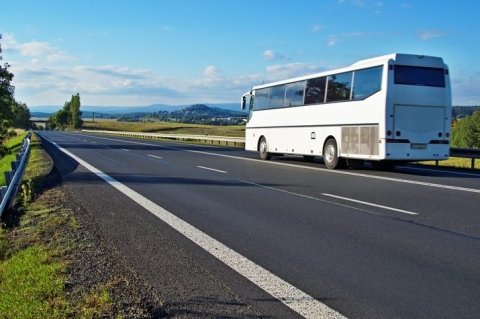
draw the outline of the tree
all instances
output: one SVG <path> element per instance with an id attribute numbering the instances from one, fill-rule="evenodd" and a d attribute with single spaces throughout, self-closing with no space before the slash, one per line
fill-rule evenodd
<path id="1" fill-rule="evenodd" d="M 458 121 L 455 125 L 453 129 L 452 136 L 452 145 L 456 147 L 480 148 L 480 111 L 476 111 L 470 116 L 462 119 Z"/>
<path id="2" fill-rule="evenodd" d="M 79 93 L 75 94 L 77 95 L 73 95 L 69 104 L 70 113 L 71 119 L 71 124 L 74 129 L 79 129 L 81 126 L 81 119 L 80 104 L 81 106 Z"/>
<path id="3" fill-rule="evenodd" d="M 14 75 L 9 70 L 10 65 L 7 63 L 2 64 L 4 65 L 0 65 L 0 142 L 2 142 L 5 136 L 7 130 L 11 123 L 12 115 L 12 104 L 14 101 L 14 86 L 11 85 Z M 0 45 L 0 61 L 3 59 L 1 53 L 2 53 L 1 44 Z M 0 33 L 0 41 L 2 37 Z"/>
<path id="4" fill-rule="evenodd" d="M 466 143 L 469 147 L 476 148 L 480 148 L 480 111 L 478 111 L 474 113 L 468 119 L 466 131 Z"/>
<path id="5" fill-rule="evenodd" d="M 75 129 L 80 128 L 82 123 L 81 117 L 80 104 L 80 96 L 78 92 L 76 95 L 72 95 L 71 101 L 65 102 L 63 109 L 60 110 L 52 115 L 49 119 L 51 123 L 51 129 L 64 129 L 68 127 Z"/>
<path id="6" fill-rule="evenodd" d="M 15 101 L 12 104 L 12 116 L 13 114 L 12 122 L 12 126 L 26 129 L 30 127 L 30 119 L 31 115 L 29 110 L 26 104 Z"/>

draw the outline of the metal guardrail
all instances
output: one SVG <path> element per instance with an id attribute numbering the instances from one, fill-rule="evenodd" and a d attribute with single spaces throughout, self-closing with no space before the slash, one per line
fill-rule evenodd
<path id="1" fill-rule="evenodd" d="M 12 171 L 5 172 L 6 184 L 8 185 L 0 187 L 0 198 L 1 202 L 0 207 L 0 218 L 4 211 L 9 208 L 12 204 L 16 194 L 22 181 L 23 176 L 28 160 L 30 152 L 30 141 L 31 133 L 30 131 L 24 139 L 21 147 L 19 153 L 16 154 L 16 160 L 11 163 Z"/>
<path id="2" fill-rule="evenodd" d="M 451 148 L 450 151 L 450 155 L 451 157 L 470 158 L 471 160 L 471 169 L 475 169 L 475 159 L 479 159 L 480 157 L 480 149 L 457 148 L 456 148 Z"/>
<path id="3" fill-rule="evenodd" d="M 121 136 L 141 138 L 150 139 L 159 139 L 175 141 L 190 142 L 200 142 L 205 144 L 218 145 L 238 147 L 245 147 L 245 139 L 240 137 L 208 136 L 210 135 L 194 135 L 172 134 L 151 133 L 139 132 L 108 131 L 106 130 L 82 130 L 83 132 L 92 133 L 96 133 L 116 135 Z"/>

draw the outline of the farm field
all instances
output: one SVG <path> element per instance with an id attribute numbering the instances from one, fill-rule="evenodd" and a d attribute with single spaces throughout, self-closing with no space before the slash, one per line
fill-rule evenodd
<path id="1" fill-rule="evenodd" d="M 245 133 L 245 126 L 241 125 L 222 126 L 191 124 L 163 122 L 120 122 L 113 120 L 95 120 L 95 122 L 91 121 L 84 121 L 82 129 L 119 131 L 159 133 L 203 135 L 225 136 L 234 137 L 243 137 Z"/>

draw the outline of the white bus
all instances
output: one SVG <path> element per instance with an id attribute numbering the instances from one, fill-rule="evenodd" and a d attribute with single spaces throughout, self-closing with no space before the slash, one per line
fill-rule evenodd
<path id="1" fill-rule="evenodd" d="M 348 67 L 321 73 L 255 86 L 247 93 L 242 96 L 242 109 L 248 108 L 249 114 L 246 129 L 245 149 L 259 152 L 260 158 L 266 160 L 276 154 L 288 154 L 303 155 L 306 160 L 312 160 L 316 156 L 322 156 L 327 168 L 333 169 L 347 163 L 349 159 L 367 160 L 380 167 L 389 166 L 399 162 L 426 160 L 443 160 L 448 158 L 451 117 L 451 98 L 448 68 L 441 58 L 421 55 L 392 54 L 358 62 Z"/>

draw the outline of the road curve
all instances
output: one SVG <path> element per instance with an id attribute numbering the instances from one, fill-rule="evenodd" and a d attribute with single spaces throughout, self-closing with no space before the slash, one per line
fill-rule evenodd
<path id="1" fill-rule="evenodd" d="M 310 300 L 324 306 L 329 316 L 344 316 L 350 318 L 473 318 L 480 310 L 480 174 L 408 166 L 399 168 L 392 172 L 382 172 L 366 169 L 332 171 L 324 169 L 321 163 L 304 163 L 297 157 L 279 157 L 270 162 L 258 161 L 255 154 L 236 149 L 198 146 L 73 133 L 43 132 L 42 136 L 67 151 L 75 160 L 50 146 L 50 151 L 65 181 L 86 208 L 95 211 L 97 220 L 109 233 L 135 269 L 169 300 L 170 313 L 192 317 L 315 317 L 315 313 L 304 313 L 291 305 Z M 166 211 L 304 294 L 291 300 L 247 279 L 247 275 L 218 260 L 152 213 L 142 202 L 147 202 Z M 135 201 L 106 183 L 102 173 L 141 197 Z M 94 175 L 89 165 L 102 174 Z"/>

